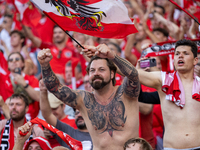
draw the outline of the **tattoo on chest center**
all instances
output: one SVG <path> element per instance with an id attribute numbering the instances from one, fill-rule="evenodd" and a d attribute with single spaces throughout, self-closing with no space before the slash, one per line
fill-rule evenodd
<path id="1" fill-rule="evenodd" d="M 108 132 L 111 137 L 113 136 L 113 131 L 121 131 L 124 126 L 125 123 L 127 118 L 125 115 L 125 106 L 122 100 L 122 93 L 119 89 L 116 93 L 115 97 L 112 100 L 108 105 L 102 105 L 97 102 L 94 97 L 93 94 L 89 94 L 84 98 L 84 102 L 87 109 L 88 116 L 91 122 L 95 129 L 96 130 L 100 133 Z"/>

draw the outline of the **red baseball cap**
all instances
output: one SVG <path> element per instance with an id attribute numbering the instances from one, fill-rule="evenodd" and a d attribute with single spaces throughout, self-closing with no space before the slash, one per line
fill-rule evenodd
<path id="1" fill-rule="evenodd" d="M 38 136 L 40 137 L 36 137 L 32 139 L 28 142 L 25 144 L 24 149 L 24 150 L 28 150 L 29 145 L 33 142 L 36 141 L 40 146 L 43 150 L 52 150 L 52 148 L 50 144 L 47 139 L 43 138 L 45 137 Z"/>

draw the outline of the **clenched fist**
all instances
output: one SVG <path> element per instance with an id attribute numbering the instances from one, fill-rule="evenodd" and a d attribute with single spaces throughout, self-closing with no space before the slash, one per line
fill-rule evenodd
<path id="1" fill-rule="evenodd" d="M 49 63 L 53 57 L 50 51 L 50 49 L 46 48 L 48 49 L 44 49 L 40 51 L 39 52 L 37 58 L 41 66 L 41 67 L 45 67 L 48 66 Z"/>

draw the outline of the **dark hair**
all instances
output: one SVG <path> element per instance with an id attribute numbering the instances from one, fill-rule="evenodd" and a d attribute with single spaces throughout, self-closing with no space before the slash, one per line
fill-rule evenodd
<path id="1" fill-rule="evenodd" d="M 13 19 L 13 16 L 9 14 L 5 14 L 4 17 L 4 18 L 7 17 L 11 19 Z"/>
<path id="2" fill-rule="evenodd" d="M 10 100 L 15 98 L 19 98 L 23 100 L 25 102 L 25 106 L 29 106 L 28 99 L 24 94 L 18 93 L 14 93 L 10 98 Z"/>
<path id="3" fill-rule="evenodd" d="M 162 33 L 164 36 L 168 38 L 169 34 L 169 33 L 166 29 L 158 27 L 159 28 L 155 28 L 154 27 L 153 32 L 157 31 Z"/>
<path id="4" fill-rule="evenodd" d="M 119 45 L 115 43 L 111 42 L 110 42 L 106 45 L 112 45 L 116 47 L 117 48 L 117 52 L 121 53 L 121 49 Z"/>
<path id="5" fill-rule="evenodd" d="M 197 53 L 198 49 L 196 43 L 190 40 L 184 39 L 177 41 L 175 46 L 175 50 L 176 52 L 176 48 L 179 46 L 187 46 L 191 47 L 191 50 L 194 56 L 194 58 L 197 57 Z"/>
<path id="6" fill-rule="evenodd" d="M 107 58 L 102 58 L 95 55 L 96 56 L 93 56 L 90 60 L 89 64 L 87 66 L 86 70 L 89 75 L 89 70 L 92 62 L 95 60 L 101 59 L 105 59 L 107 62 L 107 66 L 109 67 L 110 71 L 113 71 L 114 72 L 114 76 L 112 80 L 113 87 L 116 83 L 115 74 L 116 74 L 117 68 L 113 62 Z"/>
<path id="7" fill-rule="evenodd" d="M 162 6 L 155 3 L 154 2 L 154 7 L 157 7 L 162 9 L 163 14 L 165 14 L 165 8 Z"/>
<path id="8" fill-rule="evenodd" d="M 132 138 L 128 140 L 124 145 L 124 150 L 127 150 L 125 149 L 129 147 L 129 144 L 135 143 L 133 144 L 137 143 L 141 144 L 140 149 L 141 150 L 153 150 L 153 148 L 151 146 L 145 139 L 141 138 Z"/>
<path id="9" fill-rule="evenodd" d="M 13 30 L 10 34 L 10 36 L 11 36 L 16 33 L 20 36 L 20 39 L 24 39 L 23 43 L 22 44 L 22 48 L 25 44 L 25 36 L 21 31 L 17 30 Z"/>
<path id="10" fill-rule="evenodd" d="M 25 62 L 24 58 L 20 52 L 13 52 L 9 54 L 8 59 L 9 61 L 9 57 L 10 59 L 11 55 L 16 54 L 18 54 L 20 57 L 23 63 L 25 64 Z M 23 70 L 25 66 L 24 65 L 21 69 Z"/>

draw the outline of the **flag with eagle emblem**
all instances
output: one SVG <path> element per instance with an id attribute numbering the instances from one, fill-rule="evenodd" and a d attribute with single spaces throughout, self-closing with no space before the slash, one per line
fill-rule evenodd
<path id="1" fill-rule="evenodd" d="M 123 38 L 130 34 L 138 32 L 131 20 L 128 16 L 127 8 L 126 7 L 121 0 L 31 0 L 35 5 L 42 10 L 42 11 L 65 31 L 74 31 L 86 34 L 103 38 Z"/>

